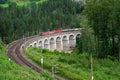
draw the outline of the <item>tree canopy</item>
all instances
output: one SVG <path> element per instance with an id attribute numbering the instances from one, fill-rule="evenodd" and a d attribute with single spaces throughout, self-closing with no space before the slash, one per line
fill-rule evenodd
<path id="1" fill-rule="evenodd" d="M 119 39 L 120 37 L 119 38 L 120 29 L 119 24 L 120 26 L 120 9 L 119 4 L 120 6 L 120 0 L 88 0 L 84 11 L 88 19 L 90 27 L 94 30 L 94 34 L 96 39 L 96 53 L 98 56 L 103 58 L 104 57 L 108 55 L 119 55 L 116 53 L 119 53 L 119 50 L 118 50 L 120 47 L 118 44 L 120 43 Z"/>
<path id="2" fill-rule="evenodd" d="M 13 2 L 8 3 L 9 5 L 10 6 L 6 8 L 0 7 L 0 37 L 1 35 L 2 39 L 5 39 L 7 43 L 11 42 L 13 40 L 17 39 L 22 38 L 23 34 L 25 36 L 38 34 L 42 31 L 45 31 L 64 28 L 68 28 L 80 26 L 79 22 L 79 18 L 78 18 L 80 14 L 83 9 L 83 6 L 81 2 L 77 2 L 70 0 L 47 0 L 49 1 L 44 1 L 46 2 L 36 4 L 35 2 L 31 2 L 31 3 L 25 6 L 17 6 L 17 3 Z"/>

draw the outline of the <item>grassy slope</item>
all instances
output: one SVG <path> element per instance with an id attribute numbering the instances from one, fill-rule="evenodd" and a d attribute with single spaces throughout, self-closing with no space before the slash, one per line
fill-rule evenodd
<path id="1" fill-rule="evenodd" d="M 18 6 L 25 6 L 31 3 L 32 2 L 29 0 L 10 0 L 10 2 L 14 2 L 17 3 Z M 33 0 L 32 3 L 34 1 L 36 4 L 41 3 L 45 1 L 46 1 L 48 0 L 43 0 L 35 1 Z M 0 6 L 4 7 L 8 7 L 8 3 L 4 4 L 0 4 Z"/>
<path id="2" fill-rule="evenodd" d="M 59 71 L 57 74 L 64 77 L 68 79 L 77 80 L 90 80 L 90 64 L 89 55 L 87 54 L 79 54 L 81 55 L 73 54 L 68 54 L 56 52 L 47 51 L 43 51 L 43 54 L 41 54 L 41 53 L 40 49 L 36 48 L 28 48 L 26 51 L 26 55 L 40 66 L 40 60 L 41 56 L 45 57 L 44 58 L 44 68 L 46 68 L 51 71 L 52 64 L 61 64 L 58 66 L 56 66 L 56 70 Z M 94 78 L 96 80 L 120 80 L 120 64 L 116 61 L 112 61 L 109 59 L 104 59 L 104 60 L 93 58 L 93 62 Z"/>
<path id="3" fill-rule="evenodd" d="M 0 80 L 47 80 L 45 79 L 49 80 L 47 79 L 53 80 L 53 79 L 48 72 L 46 72 L 38 73 L 32 70 L 27 67 L 23 67 L 16 64 L 12 61 L 9 61 L 8 57 L 5 55 L 5 50 L 6 50 L 5 46 L 2 45 L 4 44 L 2 44 L 0 39 Z"/>

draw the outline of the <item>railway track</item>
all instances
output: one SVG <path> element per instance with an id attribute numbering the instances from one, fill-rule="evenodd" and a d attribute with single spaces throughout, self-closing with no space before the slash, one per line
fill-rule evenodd
<path id="1" fill-rule="evenodd" d="M 41 72 L 43 69 L 42 68 L 37 66 L 31 62 L 29 61 L 24 57 L 22 52 L 24 51 L 21 51 L 21 47 L 23 43 L 24 42 L 29 39 L 31 38 L 29 38 L 25 40 L 25 39 L 18 40 L 11 43 L 7 46 L 8 50 L 7 48 L 7 53 L 8 57 L 16 63 L 22 66 L 27 66 L 34 70 L 38 72 Z M 58 80 L 66 80 L 56 75 L 54 75 L 55 79 Z M 23 50 L 23 49 L 22 48 L 22 50 Z"/>

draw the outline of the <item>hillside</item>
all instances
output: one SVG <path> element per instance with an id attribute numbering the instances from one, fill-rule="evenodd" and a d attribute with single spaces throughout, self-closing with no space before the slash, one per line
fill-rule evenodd
<path id="1" fill-rule="evenodd" d="M 23 3 L 27 3 L 34 2 L 38 3 L 43 2 L 48 0 L 9 0 L 9 2 L 14 2 L 18 4 Z"/>
<path id="2" fill-rule="evenodd" d="M 16 64 L 11 60 L 9 60 L 7 56 L 5 54 L 5 49 L 6 51 L 5 45 L 1 42 L 1 38 L 0 41 L 0 80 L 44 80 L 48 79 L 46 80 L 50 79 L 48 80 L 53 80 L 53 79 L 48 72 L 46 72 L 38 73 L 34 71 L 29 68 L 20 66 Z"/>
<path id="3" fill-rule="evenodd" d="M 4 1 L 0 1 L 0 6 L 4 7 L 8 7 L 11 3 L 15 3 L 19 6 L 25 6 L 30 5 L 28 4 L 35 2 L 33 3 L 39 4 L 37 3 L 41 3 L 48 0 L 6 0 Z"/>
<path id="4" fill-rule="evenodd" d="M 40 55 L 45 57 L 44 58 L 44 62 L 45 60 L 43 67 L 51 71 L 51 69 L 56 63 L 57 65 L 55 73 L 70 80 L 90 80 L 90 63 L 89 54 L 93 54 L 93 71 L 94 79 L 97 80 L 120 80 L 120 0 L 88 0 L 84 6 L 83 3 L 79 2 L 81 0 L 0 0 L 0 36 L 3 42 L 7 44 L 13 41 L 27 37 L 36 35 L 40 35 L 42 31 L 43 32 L 59 29 L 84 28 L 79 38 L 76 39 L 76 46 L 73 50 L 73 54 L 66 54 L 63 52 L 43 50 L 43 54 L 41 54 L 41 50 L 37 48 L 30 48 L 26 51 L 26 55 L 32 60 L 39 65 L 40 65 Z M 7 78 L 13 80 L 25 80 L 25 79 L 29 80 L 29 79 L 25 77 L 30 77 L 31 80 L 43 78 L 44 78 L 45 80 L 46 76 L 51 79 L 51 75 L 50 77 L 48 73 L 39 74 L 25 67 L 24 68 L 17 65 L 12 61 L 8 59 L 5 53 L 6 48 L 2 42 L 0 42 L 0 78 L 2 78 L 2 80 Z M 45 46 L 45 41 L 43 43 Z M 62 42 L 63 38 L 61 38 Z M 68 42 L 69 44 L 69 39 Z"/>
<path id="5" fill-rule="evenodd" d="M 41 33 L 41 31 L 45 31 L 57 29 L 72 28 L 76 27 L 80 27 L 79 19 L 81 16 L 82 9 L 83 9 L 81 4 L 73 1 L 71 0 L 52 0 L 44 1 L 46 0 L 40 0 L 46 2 L 35 4 L 35 2 L 30 3 L 29 5 L 26 5 L 27 2 L 24 2 L 23 5 L 24 5 L 25 4 L 26 6 L 21 6 L 22 4 L 22 0 L 21 2 L 17 2 L 20 6 L 19 6 L 14 3 L 10 3 L 9 7 L 3 8 L 4 7 L 0 7 L 0 32 L 2 39 L 2 41 L 5 36 L 6 38 L 6 43 L 8 43 L 15 40 L 22 38 L 24 36 L 30 36 L 35 35 Z M 37 0 L 36 2 L 37 3 Z"/>
<path id="6" fill-rule="evenodd" d="M 43 57 L 39 57 L 42 56 L 43 56 L 44 60 L 44 64 L 43 66 L 44 68 L 50 70 L 50 72 L 53 64 L 55 67 L 55 74 L 59 75 L 66 78 L 66 79 L 71 80 L 90 80 L 91 75 L 90 68 L 90 55 L 88 53 L 78 54 L 74 53 L 70 54 L 67 53 L 67 54 L 63 52 L 54 51 L 54 52 L 46 50 L 42 50 L 42 54 L 41 51 L 39 48 L 34 48 L 36 47 L 33 48 L 29 47 L 31 48 L 27 48 L 26 53 L 27 56 L 36 63 L 40 66 L 41 63 L 39 59 Z M 95 57 L 93 57 L 93 72 L 94 80 L 120 80 L 120 65 L 118 61 L 113 57 L 109 57 L 105 59 L 98 59 Z M 112 60 L 110 59 L 114 59 L 114 61 Z"/>

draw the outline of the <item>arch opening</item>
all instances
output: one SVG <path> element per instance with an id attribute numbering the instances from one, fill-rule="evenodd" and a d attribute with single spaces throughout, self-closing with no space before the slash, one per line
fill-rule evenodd
<path id="1" fill-rule="evenodd" d="M 54 43 L 54 38 L 51 38 L 50 41 L 50 43 Z"/>
<path id="2" fill-rule="evenodd" d="M 34 47 L 37 47 L 37 43 L 34 43 Z"/>
<path id="3" fill-rule="evenodd" d="M 32 47 L 31 43 L 29 47 Z"/>
<path id="4" fill-rule="evenodd" d="M 41 49 L 42 47 L 42 41 L 39 41 L 38 45 Z"/>
<path id="5" fill-rule="evenodd" d="M 45 49 L 49 49 L 49 46 L 48 39 L 45 39 L 44 42 L 44 47 Z"/>
<path id="6" fill-rule="evenodd" d="M 67 41 L 67 36 L 63 36 L 62 40 L 65 41 Z"/>
<path id="7" fill-rule="evenodd" d="M 63 50 L 65 51 L 69 51 L 69 41 L 67 37 L 68 36 L 63 36 L 62 40 L 63 44 Z"/>
<path id="8" fill-rule="evenodd" d="M 54 38 L 51 38 L 50 41 L 50 50 L 54 50 L 56 46 L 55 47 L 55 42 Z"/>
<path id="9" fill-rule="evenodd" d="M 74 39 L 74 35 L 70 35 L 69 38 L 69 40 L 73 40 Z"/>
<path id="10" fill-rule="evenodd" d="M 60 42 L 61 40 L 60 36 L 59 38 L 58 36 L 56 39 L 56 42 Z"/>
<path id="11" fill-rule="evenodd" d="M 60 37 L 57 37 L 56 40 L 56 48 L 58 51 L 62 51 L 62 42 Z"/>
<path id="12" fill-rule="evenodd" d="M 75 47 L 76 43 L 74 36 L 75 35 L 70 35 L 69 38 L 69 44 L 70 50 L 71 50 Z"/>
<path id="13" fill-rule="evenodd" d="M 76 38 L 80 38 L 80 34 L 78 34 L 77 33 Z"/>

